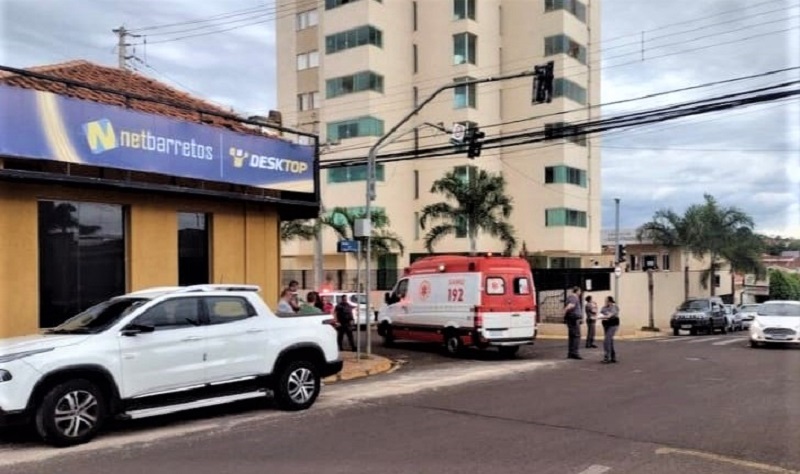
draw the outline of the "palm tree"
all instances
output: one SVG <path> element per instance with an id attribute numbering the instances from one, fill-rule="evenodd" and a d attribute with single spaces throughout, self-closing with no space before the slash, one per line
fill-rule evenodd
<path id="1" fill-rule="evenodd" d="M 280 226 L 280 235 L 281 241 L 286 242 L 297 239 L 305 241 L 315 240 L 317 233 L 317 224 L 316 219 L 308 220 L 299 219 L 297 220 L 281 221 Z"/>
<path id="2" fill-rule="evenodd" d="M 670 247 L 682 247 L 687 251 L 699 258 L 710 255 L 710 266 L 704 273 L 702 280 L 705 286 L 707 279 L 714 283 L 720 258 L 728 260 L 733 270 L 750 270 L 759 266 L 757 263 L 760 246 L 755 244 L 756 238 L 752 231 L 754 224 L 752 218 L 736 207 L 720 207 L 712 195 L 704 194 L 704 204 L 696 204 L 689 207 L 682 217 L 671 210 L 660 210 L 655 213 L 652 221 L 645 224 L 637 230 L 637 237 L 640 241 L 646 239 L 650 240 L 657 244 Z M 715 295 L 715 285 L 711 283 L 711 295 Z"/>
<path id="3" fill-rule="evenodd" d="M 405 249 L 404 245 L 398 235 L 390 230 L 390 220 L 383 209 L 372 209 L 371 216 L 372 229 L 371 242 L 371 252 L 374 257 L 390 254 L 396 249 L 402 256 Z M 366 210 L 341 207 L 335 207 L 323 217 L 319 221 L 321 225 L 331 228 L 341 240 L 350 240 L 355 238 L 355 226 L 357 220 L 366 218 Z"/>
<path id="4" fill-rule="evenodd" d="M 453 234 L 465 227 L 470 243 L 470 254 L 475 256 L 478 232 L 482 231 L 501 240 L 505 245 L 505 254 L 511 254 L 517 245 L 513 226 L 506 221 L 513 210 L 512 199 L 505 194 L 505 180 L 501 174 L 491 174 L 475 166 L 468 166 L 467 171 L 468 180 L 464 180 L 455 169 L 433 183 L 431 192 L 443 194 L 448 201 L 428 205 L 423 208 L 419 224 L 424 230 L 429 219 L 443 221 L 429 230 L 425 237 L 425 246 L 432 254 L 434 245 L 444 237 Z"/>

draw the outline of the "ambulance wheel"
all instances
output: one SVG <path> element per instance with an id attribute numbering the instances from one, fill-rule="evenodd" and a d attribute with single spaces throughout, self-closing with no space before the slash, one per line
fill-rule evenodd
<path id="1" fill-rule="evenodd" d="M 463 344 L 461 339 L 456 332 L 451 330 L 445 333 L 444 342 L 445 350 L 447 354 L 454 357 L 460 355 L 463 350 Z"/>
<path id="2" fill-rule="evenodd" d="M 500 355 L 506 358 L 515 358 L 519 351 L 520 346 L 499 346 L 498 348 Z"/>
<path id="3" fill-rule="evenodd" d="M 379 329 L 379 333 L 380 333 L 383 339 L 383 345 L 386 347 L 391 347 L 395 341 L 395 337 L 393 333 L 393 330 L 390 324 L 386 323 L 382 323 Z"/>

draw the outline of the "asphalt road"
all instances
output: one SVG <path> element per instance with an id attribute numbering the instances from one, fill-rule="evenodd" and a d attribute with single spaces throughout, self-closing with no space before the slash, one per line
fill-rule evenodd
<path id="1" fill-rule="evenodd" d="M 452 360 L 439 355 L 435 348 L 406 350 L 411 361 L 392 374 L 327 387 L 317 405 L 309 411 L 292 414 L 278 412 L 261 402 L 124 425 L 85 446 L 64 450 L 50 449 L 20 438 L 0 446 L 0 473 L 19 473 L 193 473 L 451 473 L 520 472 L 593 474 L 614 473 L 691 473 L 800 472 L 800 349 L 749 349 L 742 333 L 724 336 L 668 337 L 658 340 L 618 342 L 619 364 L 601 365 L 599 349 L 584 351 L 585 361 L 564 360 L 564 341 L 542 341 L 512 362 L 481 356 Z"/>

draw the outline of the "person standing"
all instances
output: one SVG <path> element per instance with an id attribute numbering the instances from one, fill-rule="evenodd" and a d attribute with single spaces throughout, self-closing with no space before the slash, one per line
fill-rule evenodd
<path id="1" fill-rule="evenodd" d="M 596 322 L 598 311 L 597 303 L 593 301 L 592 296 L 588 295 L 585 299 L 585 310 L 587 329 L 586 344 L 586 348 L 598 348 L 595 344 L 596 326 Z"/>
<path id="2" fill-rule="evenodd" d="M 568 329 L 568 354 L 567 358 L 572 359 L 581 360 L 582 358 L 579 353 L 579 348 L 581 336 L 580 331 L 580 324 L 583 312 L 581 305 L 581 288 L 576 286 L 572 288 L 572 293 L 567 298 L 564 310 L 564 321 Z"/>
<path id="3" fill-rule="evenodd" d="M 352 307 L 347 301 L 346 296 L 343 295 L 339 297 L 339 301 L 334 310 L 334 314 L 337 325 L 337 341 L 340 352 L 343 349 L 343 340 L 346 335 L 352 351 L 356 351 L 356 347 L 352 330 L 354 320 Z"/>
<path id="4" fill-rule="evenodd" d="M 604 330 L 604 356 L 603 363 L 617 363 L 616 354 L 614 344 L 614 338 L 620 323 L 618 307 L 612 295 L 606 298 L 605 306 L 601 310 L 601 317 Z"/>

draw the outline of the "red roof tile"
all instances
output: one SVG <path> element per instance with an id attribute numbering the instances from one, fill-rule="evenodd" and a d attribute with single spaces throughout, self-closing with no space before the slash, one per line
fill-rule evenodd
<path id="1" fill-rule="evenodd" d="M 28 71 L 96 86 L 164 101 L 175 102 L 185 105 L 188 109 L 155 102 L 132 99 L 127 104 L 129 109 L 147 113 L 166 116 L 181 120 L 206 123 L 251 134 L 262 134 L 252 128 L 235 120 L 196 112 L 190 109 L 196 109 L 228 115 L 234 115 L 231 111 L 222 108 L 165 84 L 132 71 L 99 65 L 83 60 L 76 60 L 63 63 L 27 68 Z M 126 99 L 122 95 L 69 85 L 59 82 L 0 71 L 0 84 L 51 92 L 65 96 L 117 106 L 126 106 Z"/>

